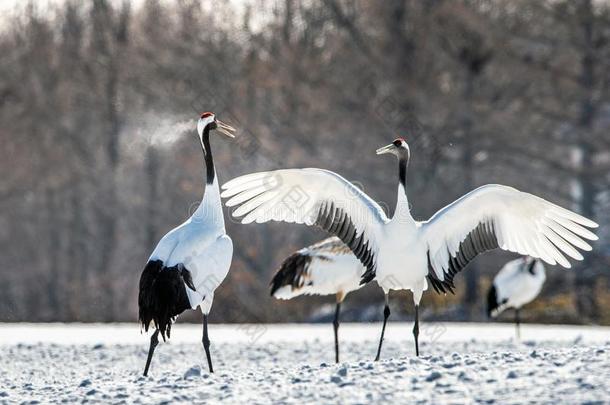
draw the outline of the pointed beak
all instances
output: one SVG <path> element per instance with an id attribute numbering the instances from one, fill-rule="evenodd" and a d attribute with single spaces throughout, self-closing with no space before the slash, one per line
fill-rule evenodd
<path id="1" fill-rule="evenodd" d="M 235 138 L 235 135 L 236 129 L 229 125 L 217 119 L 216 118 L 217 130 L 220 132 L 229 137 L 234 138 Z"/>
<path id="2" fill-rule="evenodd" d="M 392 144 L 390 144 L 388 145 L 383 147 L 376 150 L 376 154 L 379 155 L 389 153 L 396 147 Z"/>

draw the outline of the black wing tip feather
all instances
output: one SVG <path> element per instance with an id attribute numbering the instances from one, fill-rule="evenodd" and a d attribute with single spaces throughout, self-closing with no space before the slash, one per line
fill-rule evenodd
<path id="1" fill-rule="evenodd" d="M 455 296 L 455 290 L 454 292 L 455 285 L 452 283 L 454 282 L 442 281 L 439 279 L 432 273 L 434 270 L 430 269 L 430 274 L 426 276 L 428 281 L 432 286 L 436 293 L 445 295 L 449 292 Z"/>
<path id="2" fill-rule="evenodd" d="M 445 293 L 449 291 L 454 294 L 453 288 L 455 288 L 454 281 L 454 276 L 461 271 L 479 254 L 499 247 L 496 235 L 493 221 L 483 221 L 476 226 L 466 237 L 460 244 L 458 250 L 453 257 L 449 251 L 448 269 L 444 271 L 444 280 L 438 279 L 431 264 L 430 257 L 430 251 L 427 252 L 428 258 L 428 279 L 437 293 Z"/>
<path id="3" fill-rule="evenodd" d="M 376 263 L 375 254 L 363 232 L 357 237 L 357 231 L 355 226 L 347 212 L 338 207 L 331 201 L 325 201 L 320 205 L 315 223 L 315 225 L 327 232 L 338 237 L 354 254 L 360 261 L 366 270 L 362 277 L 360 284 L 364 284 L 374 279 L 376 274 Z"/>
<path id="4" fill-rule="evenodd" d="M 138 300 L 139 310 L 139 320 L 147 333 L 151 322 L 154 322 L 155 328 L 159 330 L 164 340 L 170 337 L 172 323 L 175 317 L 191 307 L 186 290 L 186 286 L 195 290 L 190 272 L 181 265 L 167 269 L 160 260 L 148 261 L 142 273 L 140 279 Z"/>
<path id="5" fill-rule="evenodd" d="M 427 254 L 428 268 L 428 272 L 427 279 L 432 286 L 436 293 L 446 295 L 448 291 L 455 296 L 454 288 L 455 288 L 452 275 L 451 278 L 446 272 L 444 275 L 444 280 L 440 280 L 437 276 L 431 264 L 430 257 L 430 253 L 428 250 Z"/>
<path id="6" fill-rule="evenodd" d="M 285 259 L 273 277 L 270 283 L 270 296 L 273 296 L 282 287 L 287 286 L 291 286 L 294 288 L 298 288 L 302 287 L 304 280 L 303 276 L 307 274 L 308 267 L 311 262 L 312 258 L 311 256 L 297 252 L 295 252 Z"/>
<path id="7" fill-rule="evenodd" d="M 363 273 L 359 284 L 362 285 L 366 284 L 373 280 L 374 279 L 376 275 L 376 271 L 374 269 L 372 270 L 368 270 Z"/>

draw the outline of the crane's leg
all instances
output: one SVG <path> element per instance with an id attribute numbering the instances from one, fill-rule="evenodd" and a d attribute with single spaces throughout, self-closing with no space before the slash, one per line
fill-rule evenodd
<path id="1" fill-rule="evenodd" d="M 209 348 L 210 346 L 210 341 L 208 335 L 208 315 L 204 313 L 203 318 L 203 332 L 202 343 L 205 351 L 209 369 L 210 373 L 213 373 L 213 369 L 211 357 Z"/>
<path id="2" fill-rule="evenodd" d="M 385 330 L 387 321 L 390 315 L 389 299 L 389 295 L 387 292 L 385 296 L 384 319 L 378 349 L 375 361 L 378 361 L 380 357 L 380 354 L 384 337 Z"/>
<path id="3" fill-rule="evenodd" d="M 158 329 L 151 335 L 149 350 L 147 360 L 144 371 L 143 376 L 147 376 L 154 351 L 159 342 L 158 337 L 159 331 Z"/>
<path id="4" fill-rule="evenodd" d="M 335 359 L 336 363 L 339 363 L 339 345 L 338 338 L 339 320 L 339 316 L 340 312 L 341 302 L 337 302 L 336 304 L 336 308 L 335 315 L 333 323 L 334 330 L 335 346 Z"/>
<path id="5" fill-rule="evenodd" d="M 416 356 L 419 356 L 418 338 L 419 334 L 419 322 L 418 311 L 419 305 L 415 305 L 415 320 L 413 330 L 413 332 L 415 343 Z"/>
<path id="6" fill-rule="evenodd" d="M 515 311 L 515 319 L 516 331 L 516 335 L 517 341 L 520 341 L 520 310 L 516 308 Z"/>

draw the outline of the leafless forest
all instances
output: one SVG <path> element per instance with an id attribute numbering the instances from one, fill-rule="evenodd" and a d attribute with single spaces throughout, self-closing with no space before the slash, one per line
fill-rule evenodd
<path id="1" fill-rule="evenodd" d="M 239 129 L 237 139 L 212 138 L 220 182 L 248 172 L 289 167 L 318 167 L 334 170 L 357 183 L 388 208 L 395 205 L 397 177 L 392 159 L 375 156 L 374 150 L 400 135 L 410 141 L 412 156 L 407 179 L 415 218 L 422 219 L 476 186 L 488 183 L 504 183 L 541 196 L 596 220 L 600 225 L 593 251 L 570 271 L 549 267 L 542 298 L 525 310 L 528 321 L 610 323 L 610 21 L 610 3 L 603 1 L 494 1 L 254 0 L 239 2 L 197 0 L 124 2 L 103 0 L 66 1 L 43 7 L 34 1 L 2 17 L 0 35 L 0 255 L 0 321 L 136 321 L 137 285 L 142 267 L 159 238 L 193 212 L 204 190 L 203 161 L 194 126 L 200 111 L 212 111 Z M 335 299 L 303 297 L 286 303 L 273 300 L 268 293 L 268 280 L 286 255 L 325 236 L 320 232 L 284 224 L 238 225 L 227 218 L 227 230 L 234 240 L 235 254 L 228 278 L 217 292 L 211 320 L 219 322 L 302 321 L 321 317 L 319 308 Z M 483 256 L 456 278 L 457 296 L 441 297 L 430 291 L 424 295 L 423 319 L 483 320 L 485 292 L 498 268 L 514 255 L 494 251 Z M 382 292 L 372 284 L 347 298 L 344 320 L 381 318 Z M 393 300 L 394 312 L 408 317 L 411 299 L 405 294 L 403 301 Z"/>

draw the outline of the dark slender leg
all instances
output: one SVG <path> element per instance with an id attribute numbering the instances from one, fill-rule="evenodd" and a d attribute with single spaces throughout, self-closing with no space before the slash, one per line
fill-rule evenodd
<path id="1" fill-rule="evenodd" d="M 419 356 L 418 338 L 419 334 L 419 322 L 418 311 L 419 305 L 415 305 L 415 320 L 413 329 L 413 333 L 415 341 L 416 356 Z"/>
<path id="2" fill-rule="evenodd" d="M 157 329 L 152 335 L 150 341 L 150 345 L 147 360 L 144 371 L 143 376 L 147 376 L 154 351 L 159 342 L 158 338 L 159 330 Z"/>
<path id="3" fill-rule="evenodd" d="M 208 335 L 208 317 L 205 313 L 203 316 L 203 334 L 202 341 L 203 345 L 206 355 L 209 369 L 210 373 L 213 373 L 213 369 L 210 352 L 209 349 L 210 345 L 210 341 Z"/>
<path id="4" fill-rule="evenodd" d="M 386 326 L 387 319 L 389 318 L 390 314 L 389 299 L 389 295 L 387 294 L 386 293 L 385 297 L 384 318 L 381 335 L 378 348 L 377 354 L 375 360 L 376 361 L 378 361 L 380 357 L 380 354 Z"/>
<path id="5" fill-rule="evenodd" d="M 336 310 L 334 319 L 333 324 L 334 329 L 335 345 L 335 357 L 336 363 L 339 363 L 339 347 L 338 336 L 339 320 L 339 316 L 340 312 L 341 302 L 337 302 L 336 305 Z"/>
<path id="6" fill-rule="evenodd" d="M 518 342 L 520 339 L 520 311 L 519 309 L 515 309 L 515 317 L 516 331 L 516 335 Z"/>

